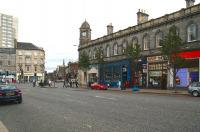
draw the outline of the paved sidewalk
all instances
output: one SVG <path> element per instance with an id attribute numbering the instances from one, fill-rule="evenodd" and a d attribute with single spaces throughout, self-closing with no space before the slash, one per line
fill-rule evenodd
<path id="1" fill-rule="evenodd" d="M 119 88 L 110 88 L 107 90 L 112 91 L 116 91 L 123 92 L 132 93 L 143 94 L 147 93 L 154 94 L 161 94 L 176 95 L 189 95 L 189 92 L 188 94 L 187 90 L 178 89 L 176 90 L 168 90 L 154 89 L 141 89 L 138 91 L 134 91 L 130 88 L 126 89 L 127 90 L 122 90 Z"/>

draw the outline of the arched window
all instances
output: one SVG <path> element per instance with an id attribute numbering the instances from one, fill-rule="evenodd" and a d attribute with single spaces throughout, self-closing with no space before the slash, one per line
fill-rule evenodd
<path id="1" fill-rule="evenodd" d="M 93 54 L 93 59 L 96 59 L 96 49 L 94 49 Z"/>
<path id="2" fill-rule="evenodd" d="M 162 47 L 161 46 L 161 42 L 163 39 L 163 33 L 160 31 L 156 33 L 155 38 L 156 48 Z"/>
<path id="3" fill-rule="evenodd" d="M 91 61 L 92 57 L 92 53 L 90 49 L 89 51 L 89 58 Z"/>
<path id="4" fill-rule="evenodd" d="M 114 53 L 113 51 L 114 54 L 112 55 L 117 55 L 118 53 L 118 45 L 116 44 L 115 43 L 113 49 Z"/>
<path id="5" fill-rule="evenodd" d="M 188 42 L 191 42 L 197 40 L 197 26 L 194 24 L 190 24 L 187 29 L 187 38 Z"/>
<path id="6" fill-rule="evenodd" d="M 135 36 L 132 40 L 132 45 L 134 49 L 135 47 L 135 45 L 138 44 L 138 40 Z"/>
<path id="7" fill-rule="evenodd" d="M 147 35 L 146 34 L 143 38 L 143 50 L 149 50 L 149 36 Z"/>
<path id="8" fill-rule="evenodd" d="M 127 41 L 123 41 L 122 46 L 122 54 L 126 54 L 125 53 L 127 46 Z"/>
<path id="9" fill-rule="evenodd" d="M 106 57 L 110 57 L 110 46 L 107 46 L 106 49 Z"/>

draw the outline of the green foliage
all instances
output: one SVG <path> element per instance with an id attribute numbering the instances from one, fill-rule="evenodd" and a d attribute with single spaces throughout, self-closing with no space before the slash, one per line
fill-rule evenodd
<path id="1" fill-rule="evenodd" d="M 105 58 L 102 50 L 100 48 L 98 49 L 97 50 L 95 55 L 97 60 L 99 64 L 101 64 L 105 63 L 104 58 Z"/>
<path id="2" fill-rule="evenodd" d="M 178 52 L 180 52 L 181 48 L 183 44 L 182 40 L 181 39 L 177 33 L 177 30 L 175 26 L 172 26 L 169 30 L 169 32 L 164 38 L 161 42 L 162 47 L 161 48 L 161 52 L 169 61 L 173 61 L 172 59 L 172 55 Z"/>
<path id="3" fill-rule="evenodd" d="M 141 49 L 139 44 L 134 44 L 134 46 L 131 44 L 129 44 L 126 49 L 125 52 L 125 53 L 127 56 L 135 61 L 137 61 L 141 56 Z"/>
<path id="4" fill-rule="evenodd" d="M 85 53 L 87 52 L 84 52 L 80 55 L 79 60 L 79 68 L 84 70 L 88 69 L 90 64 L 89 60 L 89 56 Z"/>

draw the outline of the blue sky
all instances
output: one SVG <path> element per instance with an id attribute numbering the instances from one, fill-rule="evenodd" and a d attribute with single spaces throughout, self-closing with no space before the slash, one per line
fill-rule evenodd
<path id="1" fill-rule="evenodd" d="M 18 31 L 18 41 L 23 42 L 29 42 L 33 43 L 38 46 L 44 48 L 46 55 L 46 70 L 49 71 L 55 70 L 56 66 L 62 64 L 64 59 L 66 63 L 69 61 L 78 61 L 78 54 L 77 47 L 72 45 L 79 45 L 79 29 L 81 25 L 86 19 L 89 23 L 92 30 L 92 39 L 94 39 L 106 35 L 106 27 L 110 22 L 114 27 L 114 32 L 118 31 L 137 24 L 137 18 L 136 14 L 139 9 L 143 9 L 147 11 L 149 15 L 149 19 L 156 18 L 168 14 L 186 7 L 185 0 L 119 0 L 0 0 L 0 13 L 2 13 L 18 17 L 19 24 Z M 196 0 L 195 4 L 199 3 L 199 0 Z"/>

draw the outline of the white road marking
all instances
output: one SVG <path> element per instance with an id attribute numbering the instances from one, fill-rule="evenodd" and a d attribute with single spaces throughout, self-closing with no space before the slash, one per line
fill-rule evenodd
<path id="1" fill-rule="evenodd" d="M 85 125 L 89 128 L 92 128 L 92 126 L 87 124 Z"/>
<path id="2" fill-rule="evenodd" d="M 114 98 L 110 98 L 102 96 L 96 96 L 94 97 L 100 98 L 112 100 L 117 100 Z"/>
<path id="3" fill-rule="evenodd" d="M 10 132 L 8 130 L 2 122 L 0 120 L 0 132 Z"/>

